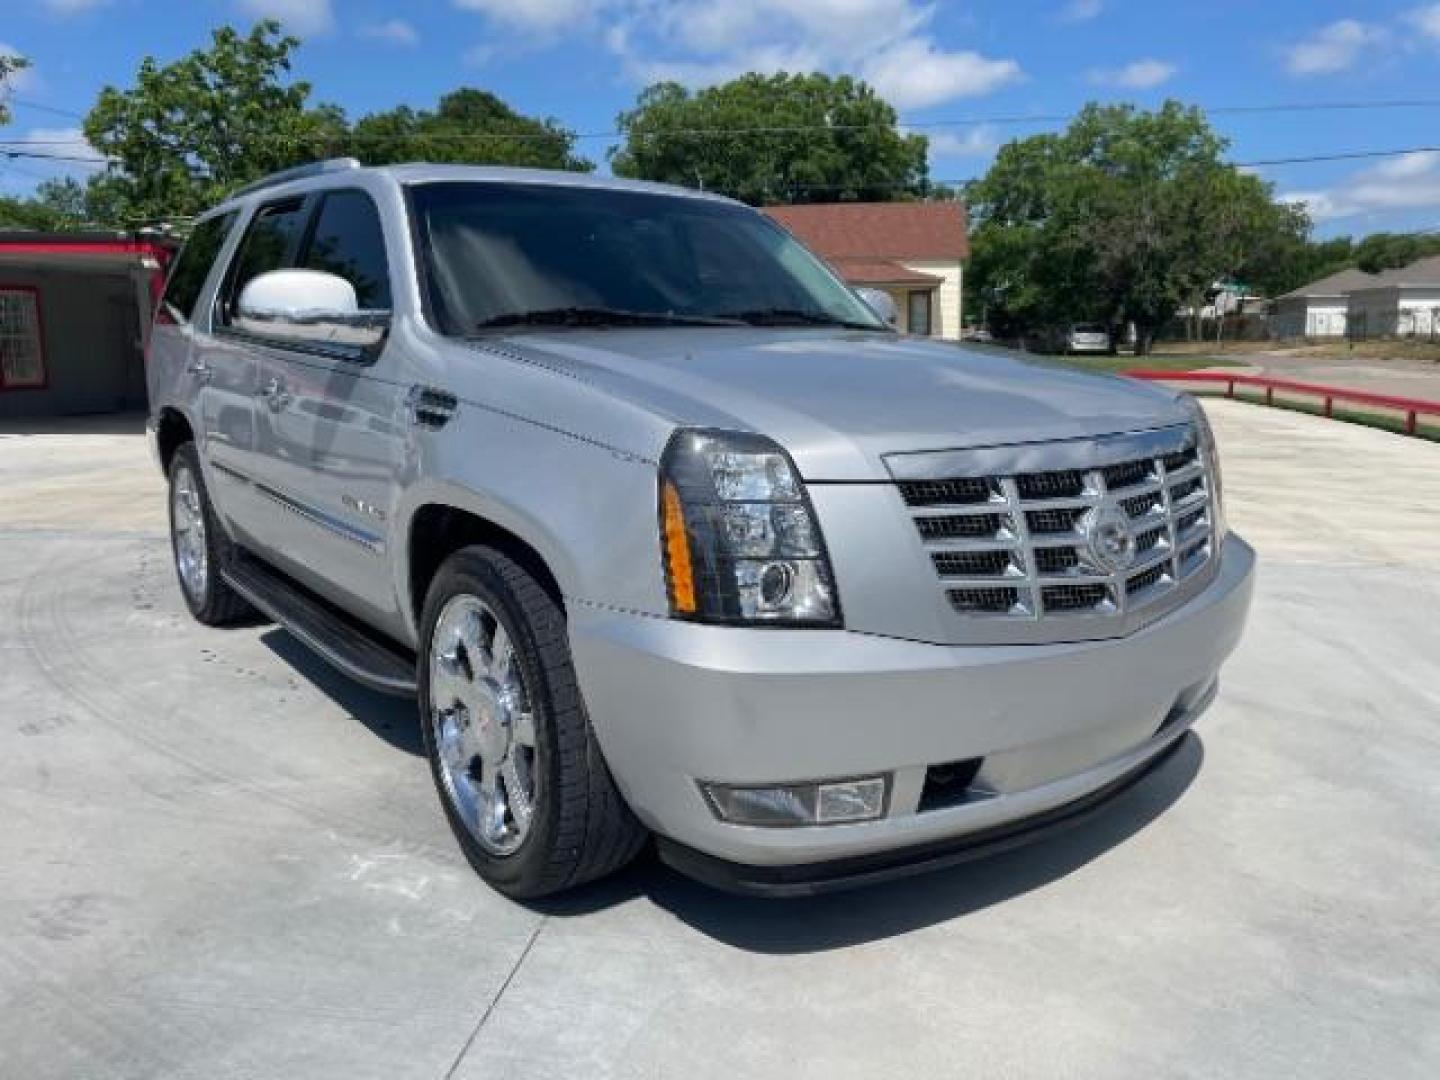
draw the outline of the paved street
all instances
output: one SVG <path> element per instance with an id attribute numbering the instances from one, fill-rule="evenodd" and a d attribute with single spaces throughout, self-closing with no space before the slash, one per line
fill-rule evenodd
<path id="1" fill-rule="evenodd" d="M 0 1076 L 20 1078 L 586 1078 L 1190 1077 L 1431 1078 L 1440 1074 L 1440 567 L 1440 445 L 1286 412 L 1215 400 L 1230 519 L 1262 556 L 1253 624 L 1213 709 L 1177 757 L 1087 825 L 1053 841 L 953 871 L 811 902 L 757 902 L 718 895 L 647 862 L 615 880 L 534 909 L 504 901 L 473 877 L 445 828 L 420 751 L 412 706 L 351 687 L 273 626 L 207 631 L 183 613 L 164 536 L 163 488 L 133 424 L 77 425 L 0 436 L 0 1043 Z"/>

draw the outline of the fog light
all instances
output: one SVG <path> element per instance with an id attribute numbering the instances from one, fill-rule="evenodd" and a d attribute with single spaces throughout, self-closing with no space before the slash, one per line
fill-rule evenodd
<path id="1" fill-rule="evenodd" d="M 844 823 L 878 819 L 885 813 L 888 775 L 841 781 L 765 786 L 737 786 L 706 784 L 701 787 L 719 819 L 732 823 L 757 826 L 778 827 Z"/>
<path id="2" fill-rule="evenodd" d="M 820 823 L 867 820 L 881 817 L 884 811 L 886 782 L 883 777 L 824 784 L 818 788 L 817 819 Z"/>

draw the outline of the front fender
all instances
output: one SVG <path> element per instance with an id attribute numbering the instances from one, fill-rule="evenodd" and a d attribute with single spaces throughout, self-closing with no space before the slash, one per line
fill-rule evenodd
<path id="1" fill-rule="evenodd" d="M 442 505 L 465 511 L 515 535 L 539 554 L 556 580 L 567 603 L 580 602 L 662 615 L 668 613 L 657 523 L 657 464 L 651 461 L 503 413 L 462 403 L 448 425 L 417 440 L 412 482 L 405 486 L 392 515 L 391 550 L 401 554 L 394 560 L 395 585 L 411 635 L 418 635 L 418 621 L 409 581 L 411 535 L 416 514 L 427 505 Z"/>

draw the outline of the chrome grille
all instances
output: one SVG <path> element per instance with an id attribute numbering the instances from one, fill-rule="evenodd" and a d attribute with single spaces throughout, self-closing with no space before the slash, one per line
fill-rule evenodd
<path id="1" fill-rule="evenodd" d="M 985 448 L 888 459 L 950 609 L 962 616 L 1029 624 L 1082 618 L 1116 621 L 1115 633 L 1139 624 L 1192 592 L 1212 558 L 1211 480 L 1189 427 L 1064 443 Z M 1090 534 L 1096 522 L 1104 517 L 1128 524 L 1135 551 L 1128 564 L 1111 570 Z M 921 479 L 905 472 L 931 472 Z"/>

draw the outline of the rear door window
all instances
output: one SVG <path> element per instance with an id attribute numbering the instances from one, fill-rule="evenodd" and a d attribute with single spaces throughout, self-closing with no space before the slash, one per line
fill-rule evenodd
<path id="1" fill-rule="evenodd" d="M 191 319 L 205 283 L 237 216 L 236 211 L 219 216 L 210 218 L 197 224 L 174 264 L 167 281 L 157 319 L 162 322 L 187 324 Z"/>
<path id="2" fill-rule="evenodd" d="M 297 196 L 266 204 L 258 210 L 248 229 L 230 273 L 222 301 L 221 319 L 227 323 L 233 318 L 239 296 L 250 281 L 261 274 L 294 266 L 307 219 L 308 206 L 306 197 Z"/>
<path id="3" fill-rule="evenodd" d="M 354 285 L 359 308 L 369 310 L 390 310 L 391 293 L 384 235 L 376 205 L 367 193 L 356 190 L 341 190 L 324 194 L 303 262 L 303 267 L 340 276 Z"/>

